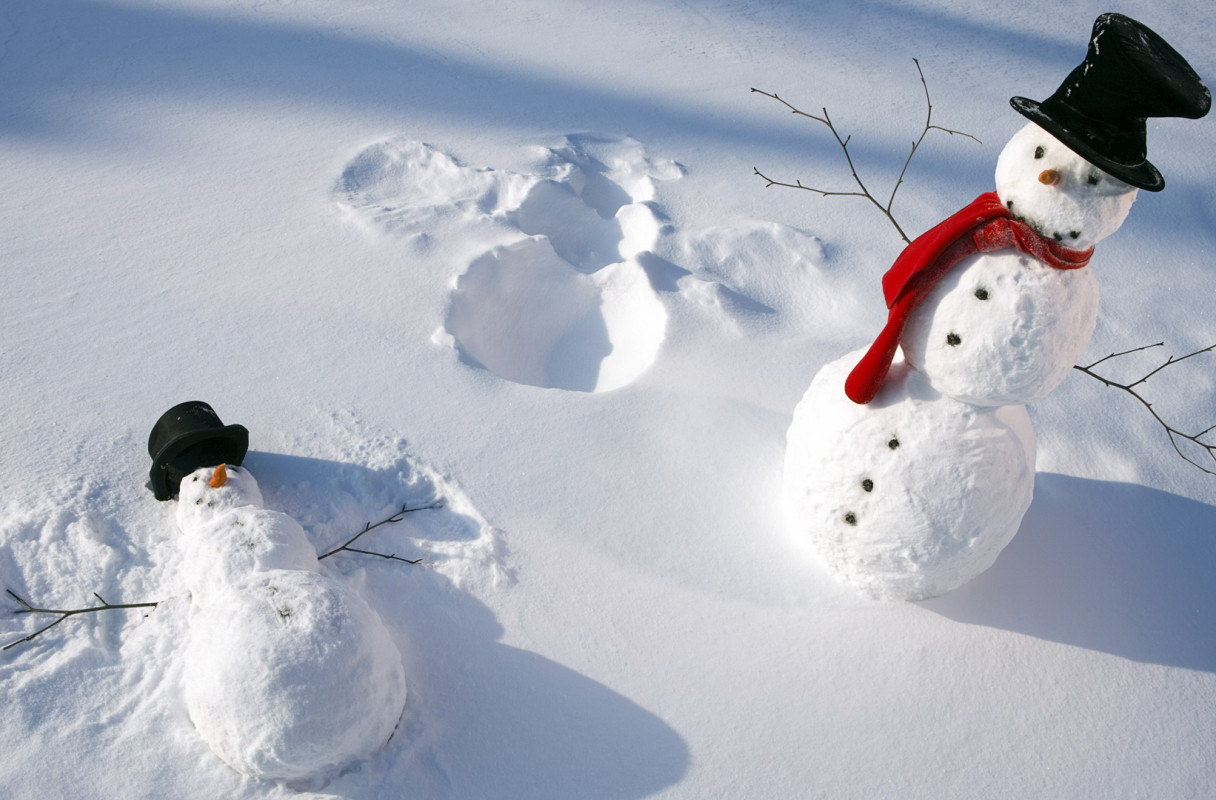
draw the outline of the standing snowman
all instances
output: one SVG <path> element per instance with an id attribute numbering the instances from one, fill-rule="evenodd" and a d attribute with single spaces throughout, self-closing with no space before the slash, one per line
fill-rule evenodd
<path id="1" fill-rule="evenodd" d="M 161 417 L 150 435 L 149 450 L 153 457 L 152 487 L 159 500 L 177 498 L 176 522 L 181 534 L 185 584 L 191 599 L 190 634 L 185 656 L 184 689 L 189 716 L 208 747 L 237 772 L 257 778 L 290 781 L 327 777 L 383 746 L 397 726 L 405 704 L 406 688 L 401 656 L 379 616 L 352 590 L 320 572 L 317 555 L 300 525 L 286 514 L 266 509 L 255 479 L 241 464 L 249 437 L 242 425 L 224 426 L 208 404 L 192 401 L 173 407 Z"/>
<path id="2" fill-rule="evenodd" d="M 875 597 L 915 600 L 947 593 L 987 569 L 1016 532 L 1033 494 L 1036 438 L 1024 405 L 1042 398 L 1060 383 L 1086 348 L 1096 323 L 1099 287 L 1089 263 L 1096 243 L 1120 228 L 1139 190 L 1161 191 L 1165 181 L 1146 157 L 1146 117 L 1202 117 L 1211 106 L 1208 88 L 1174 49 L 1145 25 L 1116 13 L 1097 18 L 1084 62 L 1042 103 L 1015 96 L 1010 104 L 1031 121 L 1011 138 L 997 160 L 994 192 L 987 193 L 910 243 L 882 280 L 889 320 L 872 346 L 823 366 L 797 407 L 787 437 L 784 486 L 795 526 L 836 576 Z"/>

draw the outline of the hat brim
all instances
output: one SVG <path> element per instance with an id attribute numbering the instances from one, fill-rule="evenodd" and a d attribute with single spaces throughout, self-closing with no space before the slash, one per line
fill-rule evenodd
<path id="1" fill-rule="evenodd" d="M 1042 111 L 1040 103 L 1026 97 L 1011 97 L 1010 103 L 1013 108 L 1025 117 L 1036 123 L 1079 155 L 1109 174 L 1137 188 L 1155 192 L 1161 191 L 1165 185 L 1164 178 L 1155 166 L 1146 160 L 1134 165 L 1124 164 L 1108 158 L 1091 147 L 1083 138 Z"/>
<path id="2" fill-rule="evenodd" d="M 191 448 L 204 443 L 208 445 L 207 452 L 215 464 L 195 464 L 194 468 L 222 463 L 240 465 L 248 450 L 248 431 L 243 425 L 236 424 L 223 427 L 188 431 L 172 439 L 164 445 L 154 458 L 150 472 L 151 487 L 158 501 L 173 499 L 177 494 L 177 487 L 171 484 L 170 467 L 177 458 Z M 185 475 L 178 475 L 175 479 L 179 480 Z"/>

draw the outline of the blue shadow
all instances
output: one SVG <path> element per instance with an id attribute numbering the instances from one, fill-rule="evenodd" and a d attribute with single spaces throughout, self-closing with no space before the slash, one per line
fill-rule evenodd
<path id="1" fill-rule="evenodd" d="M 1216 673 L 1216 580 L 1216 506 L 1137 485 L 1084 479 L 1045 472 L 1037 476 L 1035 497 L 1018 533 L 990 570 L 951 594 L 919 604 L 958 622 L 989 626 L 1145 662 Z"/>

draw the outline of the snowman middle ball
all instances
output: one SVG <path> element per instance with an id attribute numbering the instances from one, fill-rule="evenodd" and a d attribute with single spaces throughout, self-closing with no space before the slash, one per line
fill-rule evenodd
<path id="1" fill-rule="evenodd" d="M 905 357 L 940 393 L 967 403 L 983 406 L 1021 405 L 1042 399 L 1068 375 L 1073 365 L 1083 355 L 1095 327 L 1099 306 L 1099 287 L 1092 268 L 1058 270 L 1013 249 L 970 256 L 945 275 L 910 316 L 900 343 Z"/>
<path id="2" fill-rule="evenodd" d="M 846 376 L 861 354 L 859 350 L 826 365 L 816 376 L 796 409 L 787 437 L 785 491 L 795 529 L 836 576 L 877 598 L 916 600 L 944 594 L 986 570 L 1016 532 L 1033 494 L 1035 451 L 1033 427 L 1023 406 L 977 407 L 942 395 L 904 361 L 894 363 L 879 394 L 867 406 L 854 403 L 840 390 Z"/>

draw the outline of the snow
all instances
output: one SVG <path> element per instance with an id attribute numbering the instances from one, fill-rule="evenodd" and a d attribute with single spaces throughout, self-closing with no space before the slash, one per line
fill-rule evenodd
<path id="1" fill-rule="evenodd" d="M 1029 123 L 1011 137 L 996 161 L 995 184 L 998 195 L 1016 216 L 1025 220 L 1043 235 L 1054 238 L 1069 248 L 1083 250 L 1110 236 L 1123 224 L 1138 194 L 1138 190 L 1089 163 L 1034 123 Z M 1051 183 L 1046 182 L 1041 178 L 1047 170 L 1055 175 Z"/>
<path id="2" fill-rule="evenodd" d="M 1043 399 L 1068 376 L 1085 351 L 1099 314 L 1098 264 L 1075 270 L 1059 270 L 1017 251 L 1007 250 L 967 258 L 944 276 L 910 317 L 900 344 L 907 359 L 943 394 L 970 403 L 987 406 L 1032 403 Z"/>
<path id="3" fill-rule="evenodd" d="M 398 725 L 407 696 L 401 656 L 379 616 L 352 588 L 319 571 L 319 559 L 300 524 L 286 514 L 265 508 L 257 482 L 247 468 L 221 466 L 200 468 L 182 479 L 176 514 L 184 552 L 182 592 L 190 599 L 189 635 L 184 657 L 184 695 L 190 719 L 207 745 L 232 768 L 255 779 L 284 781 L 299 786 L 324 781 L 385 745 Z"/>
<path id="4" fill-rule="evenodd" d="M 896 363 L 871 404 L 855 404 L 843 391 L 845 377 L 865 352 L 860 349 L 824 366 L 796 408 L 788 434 L 784 478 L 792 528 L 840 579 L 877 598 L 920 600 L 950 592 L 988 569 L 1016 532 L 1033 493 L 1035 444 L 1034 431 L 1024 406 L 979 407 L 936 392 L 923 374 L 904 360 Z"/>
<path id="5" fill-rule="evenodd" d="M 885 317 L 879 280 L 903 244 L 886 219 L 863 200 L 766 187 L 752 172 L 852 192 L 847 165 L 829 131 L 748 89 L 774 91 L 806 111 L 828 108 L 865 180 L 885 199 L 925 118 L 915 57 L 925 70 L 935 121 L 984 142 L 930 132 L 892 206 L 903 228 L 919 233 L 991 186 L 997 153 L 1023 122 L 1008 97 L 1046 98 L 1082 57 L 1098 4 L 1021 3 L 997 15 L 963 2 L 515 2 L 8 0 L 0 10 L 0 257 L 6 280 L 0 311 L 4 459 L 0 461 L 0 581 L 43 608 L 159 601 L 157 608 L 80 615 L 0 655 L 0 796 L 240 798 L 899 797 L 1206 797 L 1216 779 L 1216 644 L 1210 566 L 1216 558 L 1216 480 L 1182 461 L 1146 408 L 1076 371 L 1029 411 L 1039 440 L 1034 499 L 1016 535 L 988 571 L 950 594 L 920 603 L 874 601 L 836 582 L 788 528 L 781 495 L 785 437 L 796 406 L 821 366 L 871 341 Z M 174 509 L 146 489 L 148 429 L 168 407 L 197 398 L 252 433 L 247 466 L 270 508 L 298 521 L 318 552 L 408 505 L 440 498 L 445 506 L 378 528 L 359 541 L 422 566 L 339 552 L 319 567 L 378 614 L 401 657 L 410 694 L 388 745 L 326 782 L 297 786 L 243 777 L 215 756 L 189 717 L 185 685 L 191 617 Z M 1166 344 L 1100 365 L 1127 382 L 1216 340 L 1210 309 L 1216 174 L 1210 119 L 1149 121 L 1149 156 L 1167 179 L 1094 254 L 1102 306 L 1084 364 L 1145 344 Z M 1209 353 L 1168 367 L 1140 387 L 1163 419 L 1190 433 L 1216 423 L 1216 376 Z M 1210 82 L 1216 74 L 1207 4 L 1131 2 L 1119 9 L 1159 31 Z M 33 617 L 0 612 L 4 644 L 41 627 Z"/>

